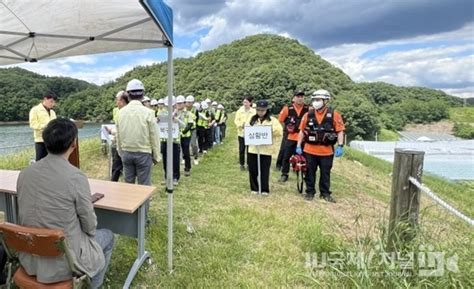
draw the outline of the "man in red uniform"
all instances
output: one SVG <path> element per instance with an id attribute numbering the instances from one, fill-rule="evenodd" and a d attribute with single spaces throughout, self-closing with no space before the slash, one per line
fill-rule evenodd
<path id="1" fill-rule="evenodd" d="M 308 106 L 304 104 L 304 97 L 305 93 L 300 90 L 294 93 L 293 103 L 290 105 L 285 105 L 281 111 L 279 115 L 278 119 L 284 126 L 287 133 L 287 138 L 285 144 L 285 151 L 284 156 L 282 162 L 281 175 L 280 182 L 286 182 L 288 179 L 289 167 L 290 169 L 289 160 L 294 153 L 297 145 L 300 122 L 302 117 L 308 110 Z"/>
<path id="2" fill-rule="evenodd" d="M 330 188 L 330 174 L 334 157 L 341 157 L 343 153 L 344 132 L 345 128 L 341 115 L 332 108 L 327 106 L 330 98 L 329 92 L 321 89 L 314 92 L 311 97 L 312 105 L 311 109 L 303 117 L 300 124 L 298 140 L 296 150 L 297 154 L 303 154 L 302 145 L 304 141 L 304 151 L 307 163 L 307 169 L 305 178 L 306 186 L 306 191 L 305 200 L 311 201 L 316 193 L 315 188 L 315 182 L 317 169 L 319 166 L 320 172 L 319 187 L 320 193 L 320 197 L 326 201 L 335 203 L 334 197 L 332 199 Z M 336 149 L 333 148 L 336 143 L 337 145 Z"/>

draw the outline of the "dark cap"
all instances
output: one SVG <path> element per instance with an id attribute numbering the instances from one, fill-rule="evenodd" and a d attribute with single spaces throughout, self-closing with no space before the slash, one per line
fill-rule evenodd
<path id="1" fill-rule="evenodd" d="M 267 109 L 269 105 L 267 100 L 258 100 L 256 103 L 256 107 L 259 108 L 263 108 Z"/>
<path id="2" fill-rule="evenodd" d="M 51 91 L 46 92 L 43 96 L 43 98 L 51 99 L 51 98 L 55 100 L 59 99 L 58 98 L 57 95 L 53 92 Z"/>
<path id="3" fill-rule="evenodd" d="M 304 97 L 305 93 L 303 90 L 297 90 L 294 92 L 294 96 L 301 95 L 303 95 Z"/>

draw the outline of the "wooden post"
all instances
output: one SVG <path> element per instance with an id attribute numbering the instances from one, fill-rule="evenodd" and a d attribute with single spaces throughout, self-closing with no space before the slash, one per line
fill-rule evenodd
<path id="1" fill-rule="evenodd" d="M 76 142 L 76 147 L 69 157 L 68 159 L 70 163 L 78 168 L 80 168 L 79 149 L 79 141 L 77 137 Z M 74 124 L 75 122 L 77 128 L 79 129 L 83 127 L 83 121 L 74 121 Z"/>
<path id="2" fill-rule="evenodd" d="M 424 152 L 404 149 L 395 149 L 395 153 L 392 176 L 392 182 L 391 201 L 390 216 L 388 236 L 388 250 L 392 251 L 414 238 L 416 228 L 418 224 L 418 220 L 420 200 L 419 192 L 418 188 L 409 182 L 409 177 L 415 177 L 420 183 L 423 169 Z"/>

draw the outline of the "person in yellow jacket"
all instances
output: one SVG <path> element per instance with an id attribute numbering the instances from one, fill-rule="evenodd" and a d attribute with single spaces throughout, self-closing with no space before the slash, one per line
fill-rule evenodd
<path id="1" fill-rule="evenodd" d="M 282 126 L 278 120 L 272 116 L 270 114 L 269 106 L 267 100 L 260 100 L 256 102 L 256 114 L 250 117 L 245 125 L 252 126 L 271 126 L 272 132 L 272 145 L 260 145 L 258 147 L 254 145 L 248 145 L 248 160 L 247 158 L 249 174 L 250 186 L 252 193 L 256 193 L 259 191 L 258 182 L 258 152 L 260 155 L 261 193 L 265 196 L 269 194 L 269 182 L 272 153 L 278 149 L 278 140 L 282 135 L 283 130 Z"/>
<path id="2" fill-rule="evenodd" d="M 238 109 L 235 116 L 234 122 L 237 128 L 238 135 L 239 151 L 239 158 L 240 168 L 242 171 L 245 170 L 245 152 L 246 148 L 244 140 L 244 127 L 246 122 L 251 116 L 255 115 L 256 112 L 254 108 L 252 108 L 252 103 L 253 97 L 249 96 L 245 96 L 243 100 L 243 106 Z"/>
<path id="3" fill-rule="evenodd" d="M 51 120 L 56 119 L 56 114 L 53 109 L 55 105 L 57 98 L 56 94 L 52 92 L 49 92 L 44 95 L 41 103 L 35 106 L 30 110 L 29 115 L 29 126 L 33 129 L 35 146 L 36 158 L 36 162 L 43 158 L 48 154 L 43 140 L 42 134 L 44 129 Z"/>

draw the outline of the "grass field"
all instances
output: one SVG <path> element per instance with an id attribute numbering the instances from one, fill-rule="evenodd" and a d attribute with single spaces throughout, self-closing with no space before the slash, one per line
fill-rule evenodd
<path id="1" fill-rule="evenodd" d="M 453 122 L 468 123 L 474 123 L 474 106 L 470 106 L 468 107 L 460 107 L 450 108 L 449 111 L 450 118 Z"/>
<path id="2" fill-rule="evenodd" d="M 336 288 L 400 288 L 424 288 L 473 287 L 474 263 L 472 256 L 474 235 L 471 227 L 446 213 L 423 196 L 419 232 L 416 239 L 402 250 L 423 253 L 422 245 L 458 258 L 458 273 L 447 271 L 440 277 L 418 276 L 418 267 L 408 270 L 374 262 L 364 268 L 358 268 L 353 263 L 329 264 L 320 270 L 309 256 L 321 256 L 322 252 L 361 256 L 365 261 L 370 253 L 379 254 L 385 244 L 391 185 L 391 164 L 349 149 L 343 159 L 335 159 L 332 177 L 332 190 L 338 204 L 329 204 L 318 199 L 308 204 L 296 191 L 295 177 L 291 174 L 289 183 L 282 184 L 277 182 L 279 175 L 272 167 L 270 197 L 251 195 L 248 180 L 248 172 L 240 172 L 237 160 L 237 143 L 234 128 L 230 126 L 225 144 L 217 147 L 207 154 L 198 166 L 193 167 L 191 176 L 182 178 L 174 193 L 174 227 L 175 231 L 174 250 L 174 271 L 170 274 L 167 270 L 167 200 L 164 188 L 159 184 L 163 177 L 161 162 L 154 168 L 152 182 L 158 188 L 154 194 L 150 213 L 155 222 L 146 229 L 146 248 L 152 255 L 153 263 L 142 267 L 132 285 L 133 288 L 307 288 L 315 287 Z M 472 217 L 474 188 L 473 183 L 454 183 L 428 176 L 423 178 L 423 182 L 445 199 Z M 119 288 L 124 281 L 136 253 L 136 243 L 134 239 L 118 236 L 104 288 Z M 81 166 L 89 177 L 105 179 L 107 175 L 107 160 L 100 152 L 98 139 L 81 142 Z M 0 158 L 2 168 L 19 168 L 27 164 L 28 152 L 18 157 Z M 194 233 L 188 233 L 187 226 L 194 227 Z M 411 277 L 404 277 L 401 273 L 412 272 Z"/>

